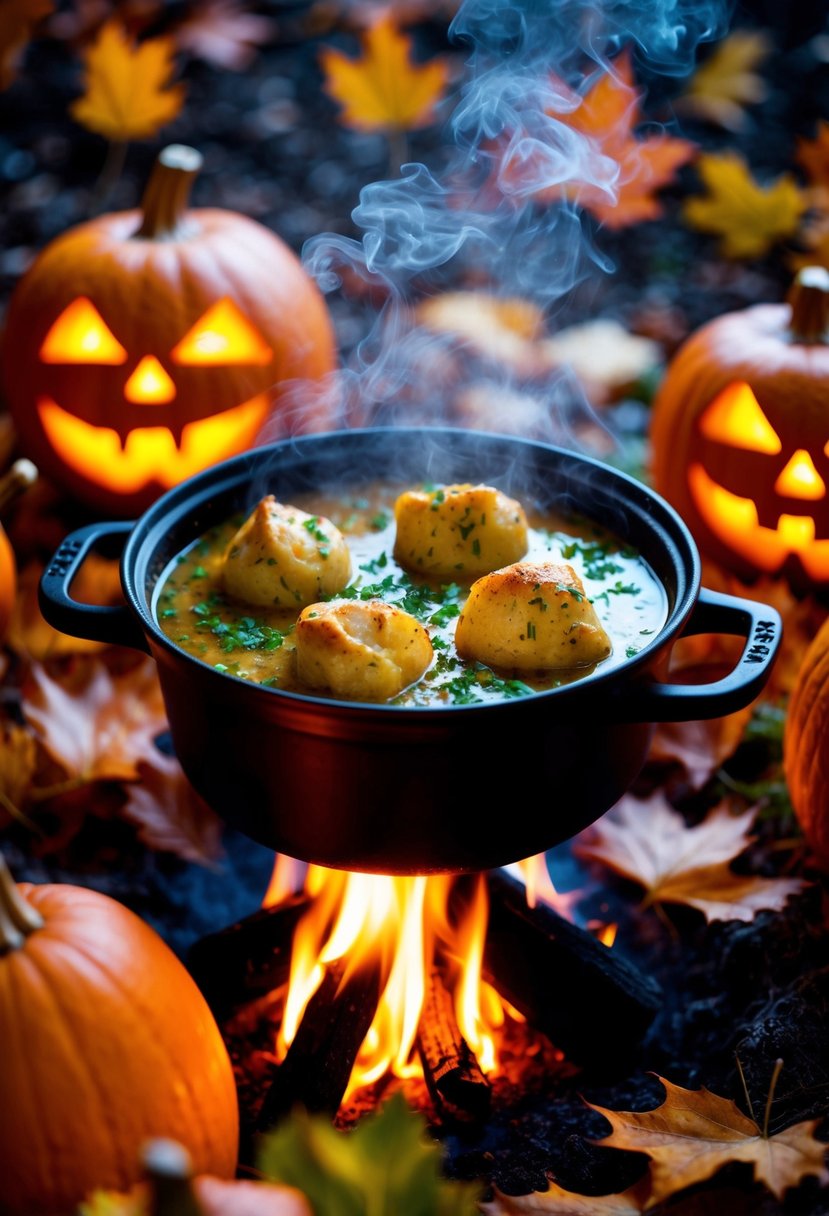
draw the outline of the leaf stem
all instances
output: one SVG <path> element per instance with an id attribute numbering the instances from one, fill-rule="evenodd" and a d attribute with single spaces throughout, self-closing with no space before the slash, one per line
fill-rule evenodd
<path id="1" fill-rule="evenodd" d="M 400 177 L 401 166 L 409 160 L 408 140 L 406 130 L 401 127 L 393 127 L 388 129 L 387 136 L 389 159 L 389 177 Z"/>
<path id="2" fill-rule="evenodd" d="M 764 1139 L 768 1139 L 768 1129 L 769 1125 L 771 1108 L 777 1084 L 784 1062 L 782 1058 L 778 1058 L 775 1063 L 765 1107 L 762 1135 Z"/>
<path id="3" fill-rule="evenodd" d="M 43 836 L 40 828 L 27 816 L 17 806 L 3 791 L 0 791 L 0 804 L 11 817 L 29 830 L 38 835 Z"/>
<path id="4" fill-rule="evenodd" d="M 735 1053 L 735 1060 L 749 1113 L 753 1121 L 757 1122 L 753 1106 L 749 1092 L 743 1068 L 738 1054 Z"/>
<path id="5" fill-rule="evenodd" d="M 120 176 L 124 166 L 128 144 L 125 140 L 109 140 L 107 147 L 107 154 L 101 171 L 94 185 L 90 205 L 90 215 L 96 215 L 103 211 Z"/>
<path id="6" fill-rule="evenodd" d="M 41 802 L 60 795 L 74 791 L 92 783 L 96 778 L 79 776 L 48 786 L 32 789 L 29 794 L 31 801 Z"/>

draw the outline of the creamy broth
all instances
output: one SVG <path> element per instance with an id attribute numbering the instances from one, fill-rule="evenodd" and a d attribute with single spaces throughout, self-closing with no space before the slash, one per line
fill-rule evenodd
<path id="1" fill-rule="evenodd" d="M 460 660 L 453 641 L 456 623 L 472 582 L 459 567 L 453 580 L 429 580 L 406 570 L 394 560 L 394 501 L 405 487 L 380 485 L 338 495 L 292 495 L 290 504 L 310 513 L 327 517 L 342 531 L 351 552 L 352 574 L 348 587 L 332 599 L 382 599 L 411 613 L 427 628 L 434 650 L 433 661 L 421 679 L 389 703 L 410 706 L 464 705 L 524 696 L 578 680 L 596 669 L 615 668 L 636 654 L 660 631 L 667 617 L 667 599 L 662 585 L 641 555 L 589 521 L 538 513 L 524 502 L 529 524 L 528 550 L 522 562 L 560 561 L 572 565 L 612 642 L 612 653 L 598 665 L 534 672 L 495 671 L 479 663 Z M 210 530 L 173 560 L 159 583 L 154 609 L 161 629 L 179 648 L 224 673 L 271 687 L 325 697 L 324 691 L 302 687 L 295 674 L 294 629 L 299 610 L 261 608 L 234 600 L 222 589 L 221 573 L 224 554 L 245 516 L 239 515 Z"/>

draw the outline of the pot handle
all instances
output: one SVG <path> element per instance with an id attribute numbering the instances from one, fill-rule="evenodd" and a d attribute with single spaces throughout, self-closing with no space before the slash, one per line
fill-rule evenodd
<path id="1" fill-rule="evenodd" d="M 112 521 L 92 524 L 72 532 L 64 539 L 41 577 L 39 588 L 39 604 L 44 617 L 51 626 L 69 635 L 103 643 L 135 648 L 150 653 L 147 642 L 128 607 L 85 604 L 70 596 L 71 584 L 89 553 L 99 548 L 108 556 L 114 557 L 120 552 L 127 537 L 134 527 L 133 521 Z"/>
<path id="2" fill-rule="evenodd" d="M 782 620 L 775 609 L 767 605 L 702 588 L 690 617 L 680 636 L 690 636 L 705 633 L 718 633 L 745 637 L 746 643 L 737 665 L 723 678 L 709 684 L 687 685 L 655 682 L 637 689 L 633 696 L 634 713 L 641 721 L 660 722 L 717 718 L 742 709 L 753 701 L 765 685 L 782 639 Z"/>

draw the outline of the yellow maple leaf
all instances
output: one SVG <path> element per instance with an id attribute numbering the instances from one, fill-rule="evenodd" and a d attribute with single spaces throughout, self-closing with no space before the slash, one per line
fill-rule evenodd
<path id="1" fill-rule="evenodd" d="M 789 173 L 783 174 L 767 186 L 761 186 L 752 175 L 744 158 L 732 150 L 716 154 L 702 154 L 698 161 L 699 173 L 709 193 L 691 198 L 684 205 L 684 215 L 687 223 L 693 228 L 719 236 L 721 254 L 733 258 L 750 258 L 762 256 L 777 242 L 793 235 L 808 204 L 806 197 Z"/>
<path id="2" fill-rule="evenodd" d="M 362 36 L 362 58 L 352 59 L 335 49 L 325 48 L 320 53 L 327 93 L 343 107 L 341 118 L 346 125 L 361 130 L 408 130 L 430 124 L 435 105 L 445 92 L 448 76 L 448 64 L 442 59 L 418 65 L 411 62 L 411 39 L 401 32 L 390 15 L 385 15 Z"/>
<path id="3" fill-rule="evenodd" d="M 723 40 L 695 72 L 685 92 L 675 100 L 675 108 L 682 112 L 715 124 L 732 131 L 739 131 L 745 126 L 746 106 L 763 101 L 767 94 L 767 86 L 756 70 L 771 52 L 772 45 L 767 35 L 759 30 L 736 30 Z"/>
<path id="4" fill-rule="evenodd" d="M 101 29 L 97 38 L 85 54 L 86 91 L 69 109 L 77 122 L 113 141 L 149 138 L 179 113 L 184 99 L 184 86 L 169 84 L 173 69 L 174 41 L 167 37 L 151 38 L 136 46 L 117 20 L 110 20 Z"/>

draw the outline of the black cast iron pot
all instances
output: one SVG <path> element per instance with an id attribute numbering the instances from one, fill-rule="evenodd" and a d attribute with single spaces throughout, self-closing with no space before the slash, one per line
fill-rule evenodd
<path id="1" fill-rule="evenodd" d="M 358 430 L 304 437 L 253 451 L 207 470 L 163 495 L 136 523 L 96 523 L 67 536 L 42 578 L 40 605 L 49 623 L 68 634 L 144 649 L 157 663 L 175 750 L 189 781 L 220 815 L 252 837 L 284 854 L 334 867 L 394 874 L 491 868 L 537 853 L 575 834 L 607 810 L 631 784 L 646 757 L 653 723 L 717 717 L 747 705 L 764 685 L 782 633 L 778 613 L 764 605 L 700 590 L 698 552 L 676 512 L 645 486 L 598 462 L 540 443 L 456 429 Z M 286 502 L 297 492 L 355 485 L 381 478 L 405 483 L 489 481 L 525 502 L 581 514 L 610 529 L 641 552 L 664 584 L 670 608 L 665 626 L 637 655 L 609 672 L 598 669 L 573 684 L 504 703 L 426 709 L 337 701 L 265 688 L 217 671 L 173 645 L 156 625 L 154 606 L 160 577 L 171 559 L 206 530 L 270 492 Z M 747 639 L 741 658 L 727 677 L 702 687 L 663 683 L 672 642 L 681 634 L 736 634 Z M 126 607 L 98 607 L 71 599 L 71 582 L 90 550 L 113 554 L 122 544 L 121 575 Z"/>

